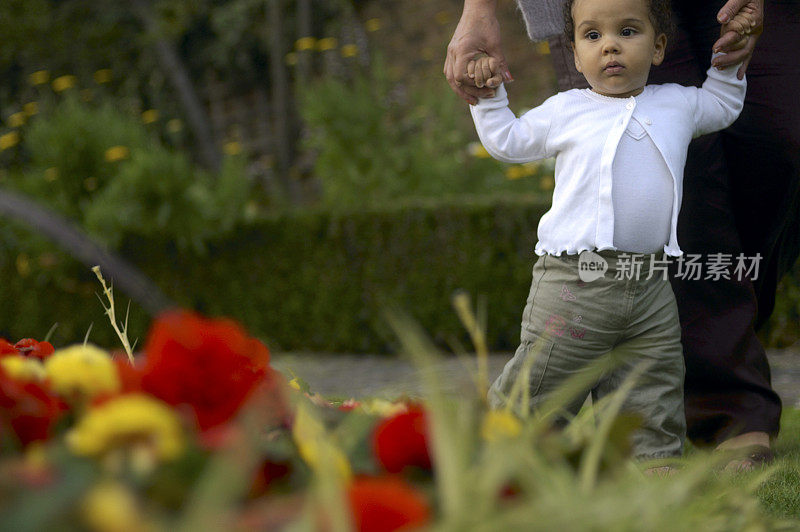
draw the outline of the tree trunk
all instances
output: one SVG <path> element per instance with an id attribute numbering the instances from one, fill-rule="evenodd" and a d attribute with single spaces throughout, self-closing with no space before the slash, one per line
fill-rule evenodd
<path id="1" fill-rule="evenodd" d="M 157 58 L 165 76 L 169 79 L 177 93 L 194 137 L 198 145 L 198 153 L 201 163 L 210 170 L 218 171 L 221 166 L 221 154 L 215 143 L 209 118 L 198 96 L 190 77 L 187 69 L 174 46 L 159 34 L 158 22 L 153 13 L 153 8 L 149 0 L 131 0 L 131 6 L 145 28 L 155 39 L 155 49 Z"/>
<path id="2" fill-rule="evenodd" d="M 288 79 L 285 66 L 285 55 L 282 12 L 283 4 L 281 0 L 267 0 L 267 8 L 270 49 L 269 57 L 270 67 L 270 82 L 272 94 L 272 118 L 274 149 L 277 162 L 277 173 L 292 203 L 296 204 L 302 201 L 302 195 L 298 180 L 291 177 L 290 170 L 292 153 L 291 128 L 291 107 Z"/>

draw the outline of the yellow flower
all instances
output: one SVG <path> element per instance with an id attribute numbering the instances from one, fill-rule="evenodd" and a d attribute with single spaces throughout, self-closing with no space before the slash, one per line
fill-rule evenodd
<path id="1" fill-rule="evenodd" d="M 46 182 L 53 182 L 58 179 L 59 175 L 59 170 L 55 167 L 50 167 L 45 170 L 44 175 Z"/>
<path id="2" fill-rule="evenodd" d="M 479 158 L 490 158 L 491 156 L 480 142 L 473 142 L 468 145 L 468 150 L 470 154 L 474 157 Z"/>
<path id="3" fill-rule="evenodd" d="M 359 50 L 357 45 L 353 44 L 347 44 L 343 45 L 340 52 L 343 57 L 354 57 L 359 54 Z"/>
<path id="4" fill-rule="evenodd" d="M 65 75 L 57 78 L 52 81 L 53 90 L 57 92 L 61 92 L 77 85 L 77 78 L 72 75 Z"/>
<path id="5" fill-rule="evenodd" d="M 159 114 L 158 110 L 154 109 L 150 109 L 143 112 L 141 116 L 142 122 L 148 124 L 156 122 L 159 118 Z"/>
<path id="6" fill-rule="evenodd" d="M 23 105 L 23 109 L 24 113 L 28 116 L 33 116 L 37 114 L 39 109 L 38 106 L 38 102 L 34 101 L 33 102 L 29 102 Z"/>
<path id="7" fill-rule="evenodd" d="M 172 133 L 176 133 L 181 131 L 183 128 L 182 120 L 178 119 L 172 119 L 167 122 L 166 126 L 168 131 Z"/>
<path id="8" fill-rule="evenodd" d="M 313 50 L 316 44 L 316 39 L 313 37 L 305 37 L 298 39 L 295 43 L 295 50 L 300 51 Z"/>
<path id="9" fill-rule="evenodd" d="M 49 72 L 45 70 L 41 70 L 30 74 L 29 79 L 30 85 L 39 85 L 47 83 L 49 80 Z"/>
<path id="10" fill-rule="evenodd" d="M 240 154 L 242 152 L 242 148 L 240 142 L 232 141 L 227 143 L 223 146 L 223 150 L 226 155 L 231 155 L 231 156 Z"/>
<path id="11" fill-rule="evenodd" d="M 43 381 L 46 377 L 46 371 L 38 359 L 21 356 L 12 356 L 3 357 L 0 361 L 0 365 L 6 373 L 14 379 L 21 381 L 28 382 L 32 381 L 39 382 Z"/>
<path id="12" fill-rule="evenodd" d="M 336 474 L 341 481 L 348 482 L 352 479 L 352 470 L 346 456 L 329 438 L 325 431 L 323 424 L 310 413 L 310 407 L 302 402 L 298 407 L 292 431 L 294 440 L 298 448 L 299 454 L 310 467 L 320 474 Z"/>
<path id="13" fill-rule="evenodd" d="M 107 149 L 105 153 L 105 160 L 108 162 L 117 162 L 126 159 L 130 156 L 130 151 L 129 147 L 117 145 Z"/>
<path id="14" fill-rule="evenodd" d="M 8 125 L 11 127 L 19 127 L 25 124 L 27 116 L 24 112 L 18 112 L 9 116 L 8 121 Z"/>
<path id="15" fill-rule="evenodd" d="M 377 31 L 381 28 L 382 24 L 380 18 L 373 18 L 365 21 L 365 29 L 369 32 L 373 32 Z"/>
<path id="16" fill-rule="evenodd" d="M 555 184 L 554 177 L 550 175 L 542 176 L 540 183 L 540 188 L 543 190 L 552 190 Z"/>
<path id="17" fill-rule="evenodd" d="M 95 72 L 93 76 L 96 83 L 100 84 L 109 83 L 112 79 L 112 71 L 109 69 L 100 69 Z"/>
<path id="18" fill-rule="evenodd" d="M 396 403 L 391 402 L 384 399 L 377 398 L 367 402 L 362 403 L 362 408 L 366 413 L 383 417 L 388 417 L 405 411 L 407 408 L 406 404 L 400 402 Z"/>
<path id="19" fill-rule="evenodd" d="M 15 264 L 18 273 L 21 277 L 25 277 L 29 275 L 31 271 L 31 267 L 29 258 L 26 253 L 21 253 L 16 257 Z"/>
<path id="20" fill-rule="evenodd" d="M 537 52 L 542 55 L 546 55 L 550 54 L 550 50 L 548 41 L 542 41 L 538 43 L 535 46 Z"/>
<path id="21" fill-rule="evenodd" d="M 486 440 L 492 442 L 515 438 L 521 433 L 522 427 L 521 423 L 517 417 L 511 412 L 504 410 L 490 410 L 484 417 L 481 430 L 482 437 Z"/>
<path id="22" fill-rule="evenodd" d="M 105 480 L 92 487 L 85 496 L 81 505 L 82 515 L 89 529 L 98 532 L 134 532 L 143 530 L 144 526 L 139 506 L 133 494 L 122 484 L 116 481 Z"/>
<path id="23" fill-rule="evenodd" d="M 322 39 L 321 39 L 316 42 L 316 49 L 321 52 L 331 50 L 336 48 L 338 44 L 337 38 L 327 37 Z"/>
<path id="24" fill-rule="evenodd" d="M 53 389 L 65 398 L 91 398 L 104 393 L 116 393 L 120 388 L 120 382 L 116 367 L 110 357 L 106 352 L 95 346 L 89 344 L 85 345 L 76 345 L 58 350 L 45 361 L 45 368 Z"/>
<path id="25" fill-rule="evenodd" d="M 2 151 L 17 145 L 20 141 L 20 137 L 17 131 L 13 131 L 0 136 L 0 151 Z"/>
<path id="26" fill-rule="evenodd" d="M 301 389 L 300 385 L 297 379 L 298 378 L 292 378 L 288 383 L 289 386 L 294 389 L 298 391 Z"/>
<path id="27" fill-rule="evenodd" d="M 121 448 L 133 449 L 143 445 L 159 460 L 168 460 L 178 457 L 184 449 L 184 440 L 180 420 L 175 412 L 166 404 L 148 395 L 142 394 L 130 394 L 119 396 L 92 408 L 66 436 L 66 444 L 75 454 L 96 457 Z"/>

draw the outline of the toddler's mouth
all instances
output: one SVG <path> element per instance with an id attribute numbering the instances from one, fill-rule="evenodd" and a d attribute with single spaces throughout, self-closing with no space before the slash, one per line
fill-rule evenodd
<path id="1" fill-rule="evenodd" d="M 603 69 L 605 73 L 613 74 L 621 72 L 625 67 L 616 61 L 612 61 L 605 65 Z"/>

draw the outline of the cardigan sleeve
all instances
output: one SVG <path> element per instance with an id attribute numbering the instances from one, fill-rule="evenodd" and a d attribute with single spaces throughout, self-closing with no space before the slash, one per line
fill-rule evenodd
<path id="1" fill-rule="evenodd" d="M 511 163 L 524 163 L 554 156 L 555 152 L 546 145 L 556 105 L 557 95 L 550 97 L 542 104 L 517 118 L 509 108 L 507 94 L 502 84 L 493 98 L 480 99 L 478 103 L 470 108 L 479 138 L 489 154 L 501 161 Z"/>
<path id="2" fill-rule="evenodd" d="M 740 65 L 736 64 L 721 71 L 711 66 L 707 72 L 707 77 L 701 88 L 691 87 L 684 87 L 684 91 L 694 112 L 694 131 L 693 138 L 727 128 L 736 120 L 742 110 L 746 91 L 746 77 L 739 81 L 736 75 Z"/>

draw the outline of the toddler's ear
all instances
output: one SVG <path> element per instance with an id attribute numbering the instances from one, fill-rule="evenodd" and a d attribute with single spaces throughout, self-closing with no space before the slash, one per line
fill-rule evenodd
<path id="1" fill-rule="evenodd" d="M 663 62 L 665 54 L 667 39 L 666 35 L 663 33 L 656 37 L 654 45 L 654 53 L 652 63 L 654 65 L 659 65 Z"/>

